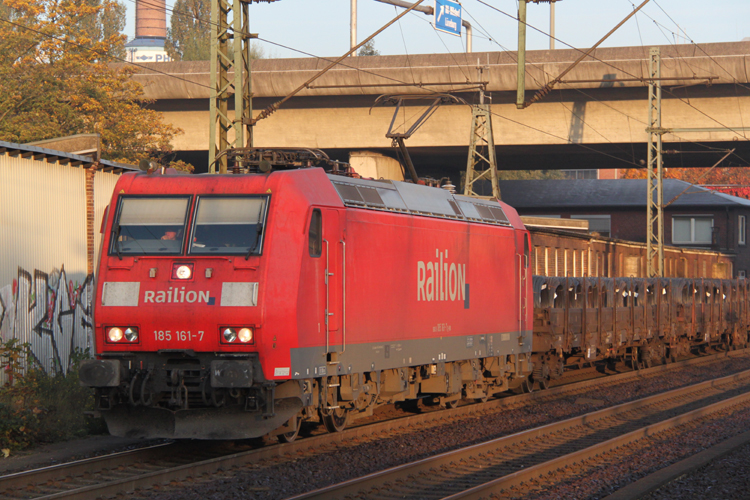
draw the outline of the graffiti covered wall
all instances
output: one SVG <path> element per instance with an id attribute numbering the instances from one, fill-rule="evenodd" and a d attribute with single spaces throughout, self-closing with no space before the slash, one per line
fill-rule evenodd
<path id="1" fill-rule="evenodd" d="M 4 342 L 16 337 L 23 343 L 29 343 L 32 356 L 32 363 L 50 374 L 67 372 L 72 355 L 76 349 L 93 348 L 92 297 L 94 290 L 94 275 L 87 276 L 82 283 L 68 279 L 63 265 L 60 270 L 54 269 L 48 273 L 40 270 L 30 271 L 19 267 L 17 277 L 12 283 L 0 287 L 0 336 Z M 0 374 L 0 380 L 5 383 L 5 373 Z"/>

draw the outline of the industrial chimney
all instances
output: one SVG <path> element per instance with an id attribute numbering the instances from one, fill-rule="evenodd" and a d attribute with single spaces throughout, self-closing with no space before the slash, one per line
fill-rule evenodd
<path id="1" fill-rule="evenodd" d="M 136 24 L 135 35 L 137 39 L 146 38 L 166 38 L 166 4 L 165 0 L 136 0 Z"/>
<path id="2" fill-rule="evenodd" d="M 125 46 L 128 52 L 127 57 L 128 61 L 137 63 L 152 62 L 166 62 L 171 61 L 164 48 L 167 33 L 166 22 L 166 0 L 136 0 L 136 20 L 135 39 L 129 42 Z"/>

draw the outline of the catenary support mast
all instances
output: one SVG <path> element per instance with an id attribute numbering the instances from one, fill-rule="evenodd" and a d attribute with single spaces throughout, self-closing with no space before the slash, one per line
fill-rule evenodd
<path id="1" fill-rule="evenodd" d="M 472 119 L 470 141 L 464 189 L 464 195 L 482 198 L 491 198 L 500 200 L 501 196 L 498 180 L 498 175 L 490 106 L 485 103 L 485 85 L 480 83 L 480 95 L 479 104 L 472 105 Z M 475 185 L 478 181 L 489 182 L 491 187 L 491 196 L 486 195 Z M 482 72 L 484 68 L 478 64 L 477 68 L 479 75 L 478 81 L 482 82 Z"/>
<path id="2" fill-rule="evenodd" d="M 647 164 L 648 193 L 647 206 L 647 277 L 662 277 L 664 273 L 663 264 L 664 248 L 663 189 L 663 171 L 661 121 L 661 79 L 660 48 L 652 47 L 649 53 L 649 116 Z"/>
<path id="3" fill-rule="evenodd" d="M 209 173 L 227 173 L 227 157 L 219 153 L 230 148 L 253 146 L 252 129 L 249 124 L 252 113 L 252 102 L 250 40 L 257 37 L 249 32 L 249 17 L 248 8 L 251 3 L 271 2 L 276 0 L 211 0 L 211 40 L 210 65 L 212 94 L 210 100 L 210 114 Z M 230 102 L 233 102 L 233 113 L 230 113 Z M 229 24 L 229 13 L 233 16 Z"/>

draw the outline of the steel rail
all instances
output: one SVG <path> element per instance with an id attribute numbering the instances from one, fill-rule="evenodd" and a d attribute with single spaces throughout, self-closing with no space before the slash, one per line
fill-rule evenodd
<path id="1" fill-rule="evenodd" d="M 99 469 L 104 469 L 120 466 L 125 458 L 129 461 L 137 461 L 153 457 L 154 451 L 173 446 L 175 442 L 167 442 L 125 451 L 58 464 L 36 469 L 8 474 L 0 477 L 0 495 L 5 490 L 27 487 L 31 483 L 41 483 L 65 477 L 73 476 L 90 472 L 92 465 Z"/>
<path id="2" fill-rule="evenodd" d="M 438 469 L 451 466 L 452 477 L 446 477 L 445 483 L 470 483 L 473 476 L 479 476 L 492 454 L 507 457 L 505 449 L 517 447 L 519 456 L 532 446 L 530 440 L 544 438 L 553 447 L 544 451 L 535 450 L 532 456 L 538 456 L 566 446 L 554 442 L 562 437 L 573 436 L 573 442 L 584 441 L 601 432 L 598 428 L 588 434 L 576 435 L 573 430 L 614 417 L 614 428 L 626 422 L 626 413 L 642 410 L 652 407 L 657 409 L 656 414 L 686 405 L 681 399 L 695 394 L 701 397 L 686 404 L 695 403 L 705 398 L 704 391 L 729 386 L 724 393 L 737 389 L 732 384 L 744 383 L 745 393 L 636 430 L 569 454 L 558 455 L 554 459 L 528 467 L 516 464 L 511 465 L 525 467 L 523 471 L 512 473 L 452 495 L 438 497 L 452 500 L 460 498 L 485 498 L 488 494 L 514 485 L 565 465 L 589 458 L 613 447 L 618 447 L 641 437 L 648 436 L 667 428 L 673 423 L 684 423 L 713 411 L 706 408 L 722 408 L 743 401 L 750 401 L 750 369 L 733 375 L 703 382 L 597 411 L 455 450 L 337 484 L 308 493 L 291 497 L 286 500 L 300 500 L 350 498 L 367 498 L 370 492 L 387 484 L 394 488 L 401 483 L 410 491 L 391 491 L 403 497 L 437 498 L 435 491 L 445 485 L 433 481 L 423 490 L 418 490 L 418 475 L 429 474 L 431 479 L 439 474 Z M 659 408 L 667 402 L 677 405 L 666 409 Z M 468 472 L 462 473 L 454 468 L 458 464 Z M 507 468 L 511 467 L 508 460 L 503 460 Z"/>
<path id="3" fill-rule="evenodd" d="M 750 430 L 742 434 L 734 436 L 716 444 L 709 448 L 688 457 L 678 462 L 658 470 L 619 489 L 601 500 L 632 500 L 639 499 L 679 478 L 687 475 L 727 455 L 731 454 L 750 443 Z"/>
<path id="4" fill-rule="evenodd" d="M 578 463 L 614 450 L 644 438 L 652 437 L 661 432 L 672 429 L 723 410 L 750 402 L 750 392 L 748 392 L 674 417 L 636 430 L 601 443 L 535 466 L 502 478 L 497 479 L 458 494 L 445 497 L 441 500 L 478 500 L 486 497 L 490 494 L 518 485 L 531 479 L 548 474 L 553 471 L 561 469 L 573 463 Z"/>
<path id="5" fill-rule="evenodd" d="M 150 457 L 146 454 L 159 450 L 141 449 L 52 466 L 8 475 L 0 477 L 0 495 L 21 485 L 25 497 L 36 499 L 87 498 L 110 495 L 151 487 L 156 484 L 183 479 L 264 460 L 302 452 L 331 444 L 344 444 L 358 438 L 364 438 L 388 432 L 411 429 L 415 426 L 478 415 L 504 408 L 511 408 L 529 402 L 544 402 L 606 384 L 617 384 L 630 380 L 643 378 L 696 365 L 714 362 L 726 358 L 740 358 L 750 356 L 750 349 L 724 352 L 642 370 L 610 375 L 556 387 L 543 391 L 511 396 L 501 399 L 388 420 L 374 423 L 366 423 L 335 434 L 327 433 L 298 440 L 292 443 L 269 446 L 259 449 L 241 452 L 121 479 L 61 492 L 33 497 L 33 492 L 26 487 L 41 483 L 122 466 L 134 457 L 139 461 Z"/>

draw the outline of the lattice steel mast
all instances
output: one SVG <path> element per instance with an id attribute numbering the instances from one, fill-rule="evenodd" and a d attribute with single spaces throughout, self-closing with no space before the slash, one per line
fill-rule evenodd
<path id="1" fill-rule="evenodd" d="M 483 82 L 480 86 L 480 103 L 472 106 L 472 122 L 464 190 L 464 195 L 482 198 L 492 198 L 497 199 L 501 198 L 498 180 L 497 166 L 490 108 L 489 104 L 485 104 L 485 86 Z M 477 193 L 474 184 L 481 180 L 490 180 L 492 195 L 488 196 Z M 482 81 L 482 72 L 484 67 L 478 66 L 478 81 Z"/>
<path id="2" fill-rule="evenodd" d="M 655 47 L 650 49 L 649 56 L 649 125 L 645 131 L 649 134 L 648 145 L 647 168 L 648 187 L 647 212 L 647 277 L 664 277 L 664 222 L 662 141 L 663 135 L 677 133 L 710 132 L 731 131 L 735 133 L 749 131 L 750 127 L 710 127 L 688 128 L 662 128 L 662 101 L 661 84 L 660 49 Z M 735 150 L 731 150 L 711 168 L 715 168 Z M 686 191 L 682 192 L 668 203 L 667 206 L 671 204 Z M 704 78 L 709 82 L 717 77 L 708 76 Z M 679 79 L 668 76 L 665 80 Z M 693 80 L 698 77 L 688 77 Z"/>
<path id="3" fill-rule="evenodd" d="M 664 230 L 663 207 L 663 171 L 662 148 L 661 109 L 661 93 L 660 48 L 652 47 L 649 54 L 649 113 L 647 169 L 648 188 L 647 201 L 647 277 L 664 277 Z"/>
<path id="4" fill-rule="evenodd" d="M 248 7 L 251 3 L 270 2 L 277 0 L 211 0 L 211 40 L 210 65 L 212 94 L 210 100 L 210 117 L 209 172 L 227 173 L 227 157 L 219 153 L 230 148 L 253 146 L 252 128 L 250 124 L 252 113 L 252 102 L 250 40 L 258 36 L 249 32 L 249 22 Z M 233 116 L 229 111 L 231 100 L 234 104 Z M 228 20 L 230 12 L 232 16 L 231 27 Z M 230 130 L 234 136 L 230 142 Z M 230 71 L 233 75 L 230 81 Z"/>

